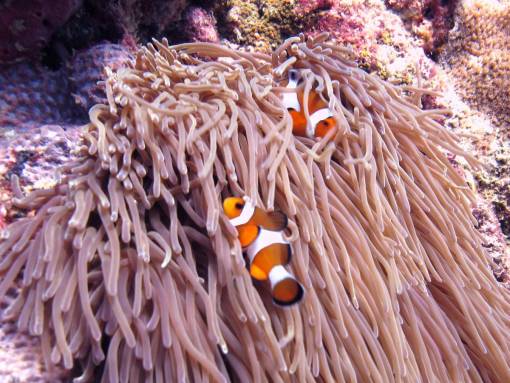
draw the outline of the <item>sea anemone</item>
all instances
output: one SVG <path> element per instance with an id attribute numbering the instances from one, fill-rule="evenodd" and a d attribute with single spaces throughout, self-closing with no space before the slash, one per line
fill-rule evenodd
<path id="1" fill-rule="evenodd" d="M 444 151 L 464 156 L 454 137 L 441 125 L 445 110 L 421 110 L 417 105 L 425 91 L 414 87 L 398 88 L 358 69 L 348 58 L 348 51 L 320 36 L 306 40 L 301 36 L 289 39 L 270 56 L 234 50 L 216 44 L 196 43 L 169 46 L 165 40 L 141 48 L 129 67 L 107 72 L 106 88 L 108 105 L 96 105 L 90 109 L 90 123 L 84 127 L 78 159 L 63 166 L 57 186 L 23 196 L 14 177 L 15 205 L 36 213 L 9 225 L 0 244 L 0 298 L 19 280 L 22 287 L 5 314 L 18 320 L 19 327 L 39 337 L 48 365 L 59 363 L 70 370 L 78 362 L 82 375 L 76 381 L 90 381 L 98 371 L 104 381 L 194 382 L 433 381 L 510 381 L 510 293 L 496 282 L 471 213 L 473 194 L 448 161 Z M 290 267 L 306 290 L 303 301 L 287 309 L 273 305 L 266 286 L 251 280 L 236 233 L 221 209 L 223 199 L 230 196 L 247 196 L 265 210 L 281 209 L 290 219 L 286 235 L 294 252 Z M 336 129 L 319 141 L 292 135 L 292 120 L 281 101 L 288 69 L 301 69 L 305 99 L 312 88 L 323 95 L 334 114 Z"/>

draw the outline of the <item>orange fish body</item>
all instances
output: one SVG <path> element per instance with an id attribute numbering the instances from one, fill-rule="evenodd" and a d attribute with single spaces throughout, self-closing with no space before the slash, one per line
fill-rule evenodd
<path id="1" fill-rule="evenodd" d="M 287 218 L 282 212 L 267 212 L 254 206 L 248 198 L 230 197 L 224 200 L 224 212 L 238 231 L 240 242 L 250 261 L 250 274 L 254 279 L 262 281 L 269 280 L 271 285 L 271 294 L 275 303 L 284 306 L 293 304 L 301 300 L 304 292 L 302 287 L 296 279 L 283 267 L 291 261 L 291 249 L 289 243 L 283 236 L 283 231 L 287 225 Z"/>
<path id="2" fill-rule="evenodd" d="M 283 102 L 287 108 L 293 120 L 293 134 L 313 138 L 322 138 L 331 130 L 335 127 L 335 123 L 333 115 L 325 101 L 321 97 L 319 93 L 313 90 L 309 92 L 308 101 L 308 109 L 310 124 L 307 120 L 304 109 L 304 94 L 302 89 L 298 89 L 293 93 L 284 93 Z M 287 88 L 293 89 L 297 89 L 299 78 L 299 72 L 292 69 L 289 73 L 289 80 Z"/>
<path id="3" fill-rule="evenodd" d="M 229 219 L 234 220 L 242 215 L 243 211 L 245 216 L 242 220 L 234 221 L 233 225 L 237 228 L 239 235 L 239 239 L 243 248 L 248 246 L 258 237 L 261 228 L 276 231 L 285 229 L 287 225 L 287 218 L 284 214 L 277 212 L 268 213 L 257 207 L 250 205 L 247 206 L 245 199 L 237 197 L 231 197 L 224 200 L 224 209 L 225 213 Z"/>

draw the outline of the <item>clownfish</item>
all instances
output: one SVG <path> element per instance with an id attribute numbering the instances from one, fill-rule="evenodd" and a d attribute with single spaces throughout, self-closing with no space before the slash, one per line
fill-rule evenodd
<path id="1" fill-rule="evenodd" d="M 300 76 L 299 71 L 293 69 L 289 71 L 289 77 L 287 87 L 289 89 L 296 89 L 296 92 L 286 93 L 283 94 L 283 103 L 291 115 L 293 123 L 293 134 L 300 136 L 305 136 L 311 138 L 323 138 L 329 131 L 335 127 L 335 122 L 332 111 L 328 108 L 327 104 L 321 97 L 319 93 L 313 90 L 309 92 L 308 101 L 308 108 L 310 123 L 306 119 L 304 108 L 304 93 L 302 89 L 297 89 L 300 81 Z"/>
<path id="2" fill-rule="evenodd" d="M 274 303 L 283 306 L 288 306 L 300 301 L 304 294 L 304 289 L 294 276 L 283 267 L 291 261 L 291 246 L 283 236 L 283 231 L 287 226 L 287 216 L 280 212 L 267 212 L 254 206 L 249 198 L 230 197 L 225 199 L 223 205 L 225 214 L 238 231 L 240 243 L 250 262 L 249 267 L 250 275 L 255 279 L 261 281 L 269 280 L 271 288 L 271 294 Z"/>

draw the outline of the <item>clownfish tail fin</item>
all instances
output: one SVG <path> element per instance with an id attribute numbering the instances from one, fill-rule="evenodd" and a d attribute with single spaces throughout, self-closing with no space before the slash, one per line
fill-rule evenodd
<path id="1" fill-rule="evenodd" d="M 269 278 L 271 285 L 271 295 L 275 304 L 281 306 L 290 306 L 301 301 L 304 295 L 304 290 L 302 286 L 293 275 L 288 272 L 282 265 L 273 267 L 269 274 Z"/>

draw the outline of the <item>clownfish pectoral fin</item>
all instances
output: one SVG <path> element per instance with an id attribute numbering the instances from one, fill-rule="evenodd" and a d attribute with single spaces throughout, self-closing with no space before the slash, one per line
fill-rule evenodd
<path id="1" fill-rule="evenodd" d="M 296 280 L 294 276 L 287 271 L 283 266 L 279 265 L 274 267 L 269 274 L 269 278 L 271 286 L 271 295 L 275 304 L 282 306 L 289 306 L 299 302 L 304 297 L 304 290 L 301 284 Z"/>
<path id="2" fill-rule="evenodd" d="M 256 225 L 250 224 L 244 224 L 246 225 L 241 225 L 237 227 L 238 235 L 239 240 L 242 248 L 244 248 L 250 245 L 258 236 L 260 232 L 260 227 Z"/>

